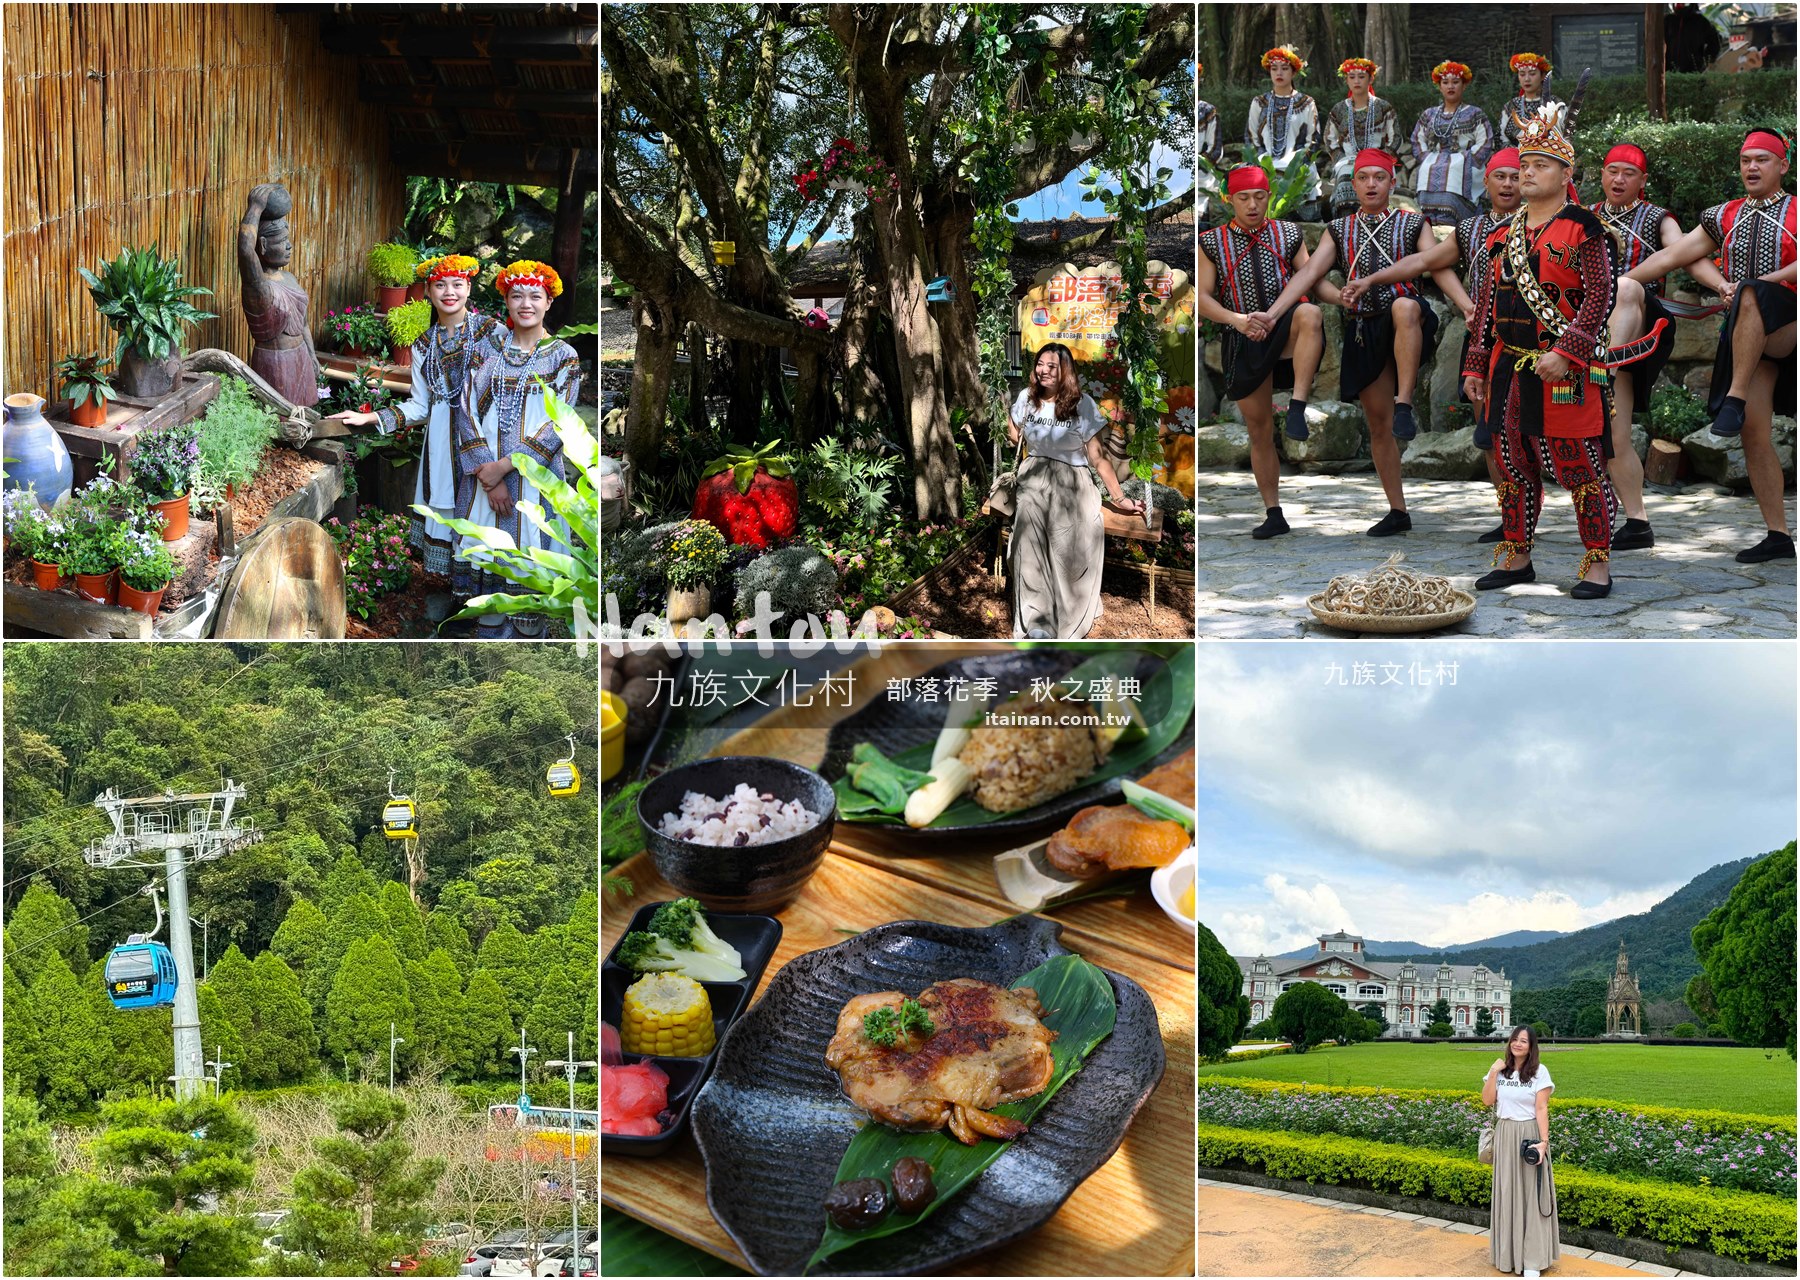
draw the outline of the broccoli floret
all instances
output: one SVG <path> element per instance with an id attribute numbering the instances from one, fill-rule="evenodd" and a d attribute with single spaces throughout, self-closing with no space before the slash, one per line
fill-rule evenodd
<path id="1" fill-rule="evenodd" d="M 668 939 L 655 933 L 639 931 L 628 933 L 621 942 L 615 957 L 617 962 L 638 972 L 678 972 L 701 982 L 727 982 L 742 979 L 746 972 L 739 966 L 728 962 L 711 953 L 677 946 Z"/>
<path id="2" fill-rule="evenodd" d="M 735 979 L 744 977 L 740 954 L 712 931 L 706 920 L 699 902 L 690 896 L 662 905 L 652 916 L 649 930 L 665 939 L 675 948 L 699 953 L 736 970 Z"/>

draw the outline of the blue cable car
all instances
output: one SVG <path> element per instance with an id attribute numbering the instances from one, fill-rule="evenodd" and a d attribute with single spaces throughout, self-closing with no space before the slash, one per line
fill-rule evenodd
<path id="1" fill-rule="evenodd" d="M 107 993 L 114 1007 L 123 1009 L 173 1006 L 177 987 L 177 970 L 170 949 L 162 943 L 136 940 L 112 948 L 106 957 L 104 971 Z"/>

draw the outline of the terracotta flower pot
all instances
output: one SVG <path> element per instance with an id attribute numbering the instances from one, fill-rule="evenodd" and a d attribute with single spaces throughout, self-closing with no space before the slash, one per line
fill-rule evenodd
<path id="1" fill-rule="evenodd" d="M 82 599 L 97 603 L 116 604 L 117 596 L 118 578 L 115 570 L 100 574 L 74 574 L 74 585 L 77 595 Z"/>
<path id="2" fill-rule="evenodd" d="M 60 567 L 55 564 L 48 564 L 32 560 L 30 562 L 35 584 L 38 590 L 51 591 L 59 589 L 63 582 Z"/>
<path id="3" fill-rule="evenodd" d="M 417 281 L 407 286 L 406 297 L 408 301 L 425 299 L 426 293 L 426 281 Z"/>
<path id="4" fill-rule="evenodd" d="M 121 578 L 118 583 L 117 592 L 117 602 L 119 606 L 131 609 L 153 616 L 157 613 L 162 598 L 166 590 L 166 585 L 151 592 L 140 591 Z"/>
<path id="5" fill-rule="evenodd" d="M 72 403 L 70 413 L 70 422 L 74 425 L 85 427 L 96 427 L 105 425 L 107 413 L 105 405 L 90 395 L 85 402 L 78 405 Z"/>
<path id="6" fill-rule="evenodd" d="M 401 305 L 406 300 L 407 286 L 384 286 L 377 287 L 377 305 L 379 310 L 384 313 Z"/>
<path id="7" fill-rule="evenodd" d="M 390 357 L 390 363 L 397 367 L 410 367 L 412 363 L 413 352 L 409 345 L 393 352 Z"/>
<path id="8" fill-rule="evenodd" d="M 184 494 L 177 498 L 164 502 L 150 504 L 152 509 L 160 513 L 164 521 L 162 540 L 166 542 L 177 541 L 188 534 L 190 494 Z"/>
<path id="9" fill-rule="evenodd" d="M 342 347 L 340 354 L 353 359 L 360 359 L 364 357 L 365 353 L 360 347 L 348 344 Z"/>

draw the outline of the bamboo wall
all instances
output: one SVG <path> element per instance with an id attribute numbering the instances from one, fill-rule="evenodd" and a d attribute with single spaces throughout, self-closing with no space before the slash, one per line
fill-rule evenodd
<path id="1" fill-rule="evenodd" d="M 26 391 L 53 397 L 54 363 L 69 351 L 114 350 L 115 336 L 98 314 L 77 267 L 93 270 L 125 245 L 160 244 L 164 256 L 177 255 L 187 281 L 215 291 L 194 304 L 221 317 L 191 329 L 185 350 L 216 346 L 248 359 L 252 344 L 241 313 L 235 234 L 251 186 L 279 179 L 292 192 L 293 271 L 309 293 L 314 334 L 326 310 L 372 297 L 361 262 L 368 247 L 396 232 L 404 211 L 404 177 L 391 166 L 386 123 L 379 109 L 357 103 L 355 61 L 319 49 L 316 18 L 259 4 L 11 4 L 3 8 L 4 285 L 0 308 L 4 350 L 4 394 Z"/>

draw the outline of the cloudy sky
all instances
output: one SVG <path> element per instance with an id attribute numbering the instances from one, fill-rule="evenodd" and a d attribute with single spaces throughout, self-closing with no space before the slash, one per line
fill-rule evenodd
<path id="1" fill-rule="evenodd" d="M 1374 939 L 1450 945 L 1526 928 L 1568 931 L 1647 909 L 1709 866 L 1778 848 L 1796 836 L 1795 662 L 1791 646 L 1773 642 L 1318 644 L 1289 642 L 1199 645 L 1198 764 L 1201 847 L 1199 914 L 1233 954 L 1278 954 L 1340 928 Z M 1425 677 L 1446 661 L 1457 662 L 1455 686 Z M 1354 663 L 1375 664 L 1372 684 L 1337 684 L 1356 679 Z"/>

